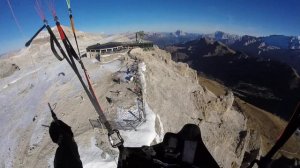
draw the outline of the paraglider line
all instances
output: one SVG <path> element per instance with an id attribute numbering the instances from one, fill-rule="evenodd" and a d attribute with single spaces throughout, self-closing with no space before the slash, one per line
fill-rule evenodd
<path id="1" fill-rule="evenodd" d="M 56 16 L 56 12 L 54 4 L 54 1 L 52 0 L 48 0 L 48 6 L 54 18 Z"/>
<path id="2" fill-rule="evenodd" d="M 40 4 L 39 0 L 36 0 L 35 3 L 36 3 L 34 7 L 35 7 L 35 9 L 40 17 L 41 17 L 42 20 L 45 20 L 45 16 L 41 7 L 41 2 Z"/>
<path id="3" fill-rule="evenodd" d="M 8 5 L 9 7 L 14 20 L 19 30 L 24 37 L 24 33 L 19 23 L 17 18 L 16 17 L 11 4 L 10 0 L 7 0 Z"/>

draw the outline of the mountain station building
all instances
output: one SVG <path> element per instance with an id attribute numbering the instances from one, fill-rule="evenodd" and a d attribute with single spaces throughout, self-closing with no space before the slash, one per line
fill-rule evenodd
<path id="1" fill-rule="evenodd" d="M 140 47 L 141 48 L 151 48 L 153 47 L 153 43 L 151 42 L 141 42 L 143 43 L 135 42 L 110 42 L 108 43 L 102 44 L 98 43 L 94 45 L 88 46 L 86 49 L 88 59 L 89 58 L 95 58 L 101 62 L 101 56 L 106 56 L 106 57 L 112 54 L 125 52 L 129 49 Z"/>

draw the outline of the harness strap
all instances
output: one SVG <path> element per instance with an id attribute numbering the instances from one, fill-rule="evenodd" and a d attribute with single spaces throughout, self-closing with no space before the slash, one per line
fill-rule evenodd
<path id="1" fill-rule="evenodd" d="M 62 56 L 61 58 L 55 48 L 54 44 L 54 40 L 52 36 L 50 36 L 50 44 L 51 50 L 56 58 L 60 61 L 64 60 L 63 59 Z"/>
<path id="2" fill-rule="evenodd" d="M 33 36 L 30 40 L 25 43 L 25 47 L 28 47 L 31 43 L 36 37 L 46 26 L 47 25 L 43 25 Z"/>

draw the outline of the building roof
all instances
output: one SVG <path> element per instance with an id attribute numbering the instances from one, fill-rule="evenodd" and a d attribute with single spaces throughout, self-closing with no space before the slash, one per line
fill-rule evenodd
<path id="1" fill-rule="evenodd" d="M 87 51 L 92 50 L 99 50 L 103 49 L 112 48 L 120 46 L 126 47 L 124 46 L 135 47 L 153 47 L 153 43 L 151 42 L 144 42 L 140 43 L 136 42 L 110 42 L 108 43 L 102 44 L 98 43 L 94 45 L 88 46 L 86 49 Z"/>
<path id="2" fill-rule="evenodd" d="M 97 50 L 102 49 L 111 48 L 119 46 L 121 46 L 124 44 L 120 42 L 110 42 L 108 43 L 102 44 L 98 43 L 94 45 L 89 46 L 88 45 L 87 50 Z"/>

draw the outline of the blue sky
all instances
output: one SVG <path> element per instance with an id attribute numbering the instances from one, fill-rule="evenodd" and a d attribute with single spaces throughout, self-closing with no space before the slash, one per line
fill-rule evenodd
<path id="1" fill-rule="evenodd" d="M 300 0 L 197 0 L 70 0 L 77 29 L 88 32 L 111 33 L 128 32 L 133 32 L 138 30 L 168 32 L 174 31 L 180 29 L 187 32 L 208 33 L 219 30 L 231 33 L 240 34 L 246 34 L 258 36 L 274 34 L 295 35 L 300 35 Z M 25 41 L 29 39 L 42 24 L 40 19 L 34 9 L 34 0 L 10 0 L 16 16 L 20 23 L 22 33 L 17 27 L 10 12 L 7 0 L 0 0 L 0 53 L 20 48 L 24 45 Z M 69 25 L 67 7 L 65 0 L 55 0 L 55 4 L 60 21 L 64 25 Z M 50 25 L 54 25 L 53 20 L 47 6 L 47 0 L 41 0 L 43 4 L 43 8 L 49 21 Z"/>

